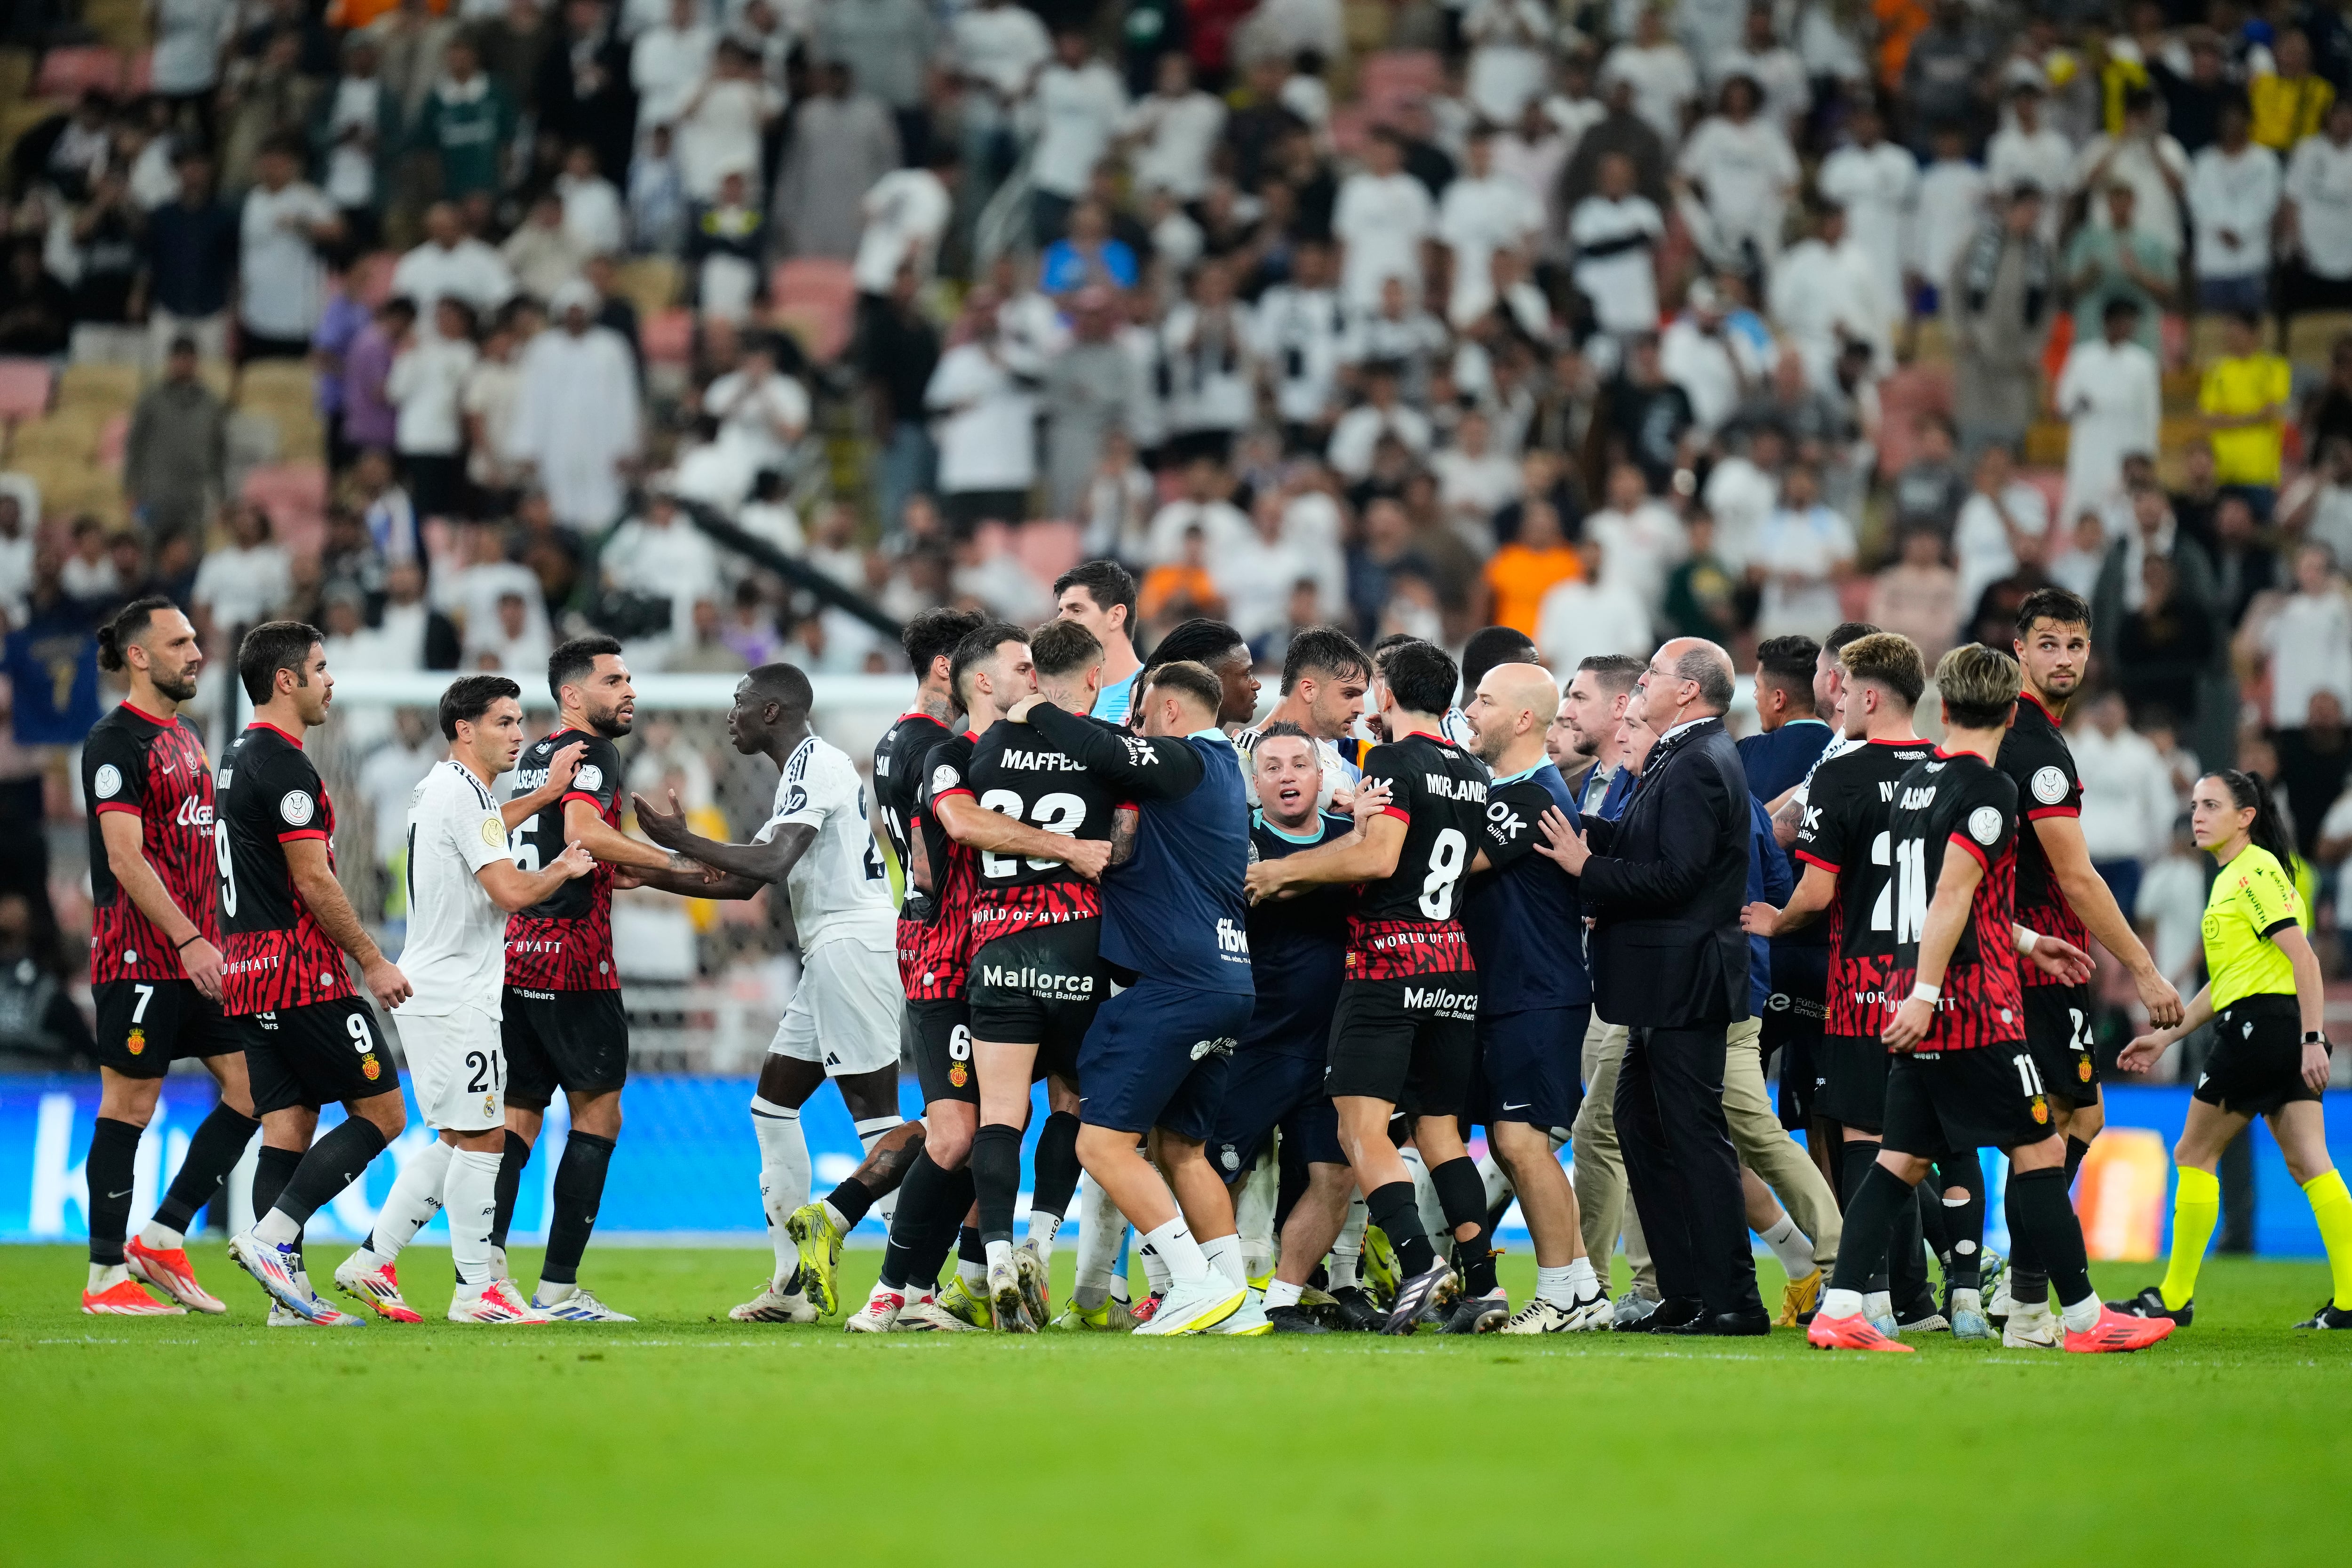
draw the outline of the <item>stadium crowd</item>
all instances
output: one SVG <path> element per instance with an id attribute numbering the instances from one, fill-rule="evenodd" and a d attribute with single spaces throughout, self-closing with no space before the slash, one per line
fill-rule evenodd
<path id="1" fill-rule="evenodd" d="M 151 589 L 188 603 L 216 660 L 244 626 L 286 613 L 320 624 L 347 667 L 533 670 L 567 632 L 621 634 L 642 668 L 737 670 L 784 657 L 816 673 L 904 668 L 896 645 L 839 601 L 709 541 L 681 507 L 706 504 L 895 621 L 947 603 L 1034 623 L 1062 567 L 1107 554 L 1139 579 L 1139 646 L 1197 615 L 1230 619 L 1265 669 L 1311 624 L 1461 644 L 1486 624 L 1524 630 L 1553 669 L 1701 635 L 1753 668 L 1769 643 L 1864 618 L 1941 651 L 2006 627 L 2027 594 L 2054 584 L 2092 602 L 2097 699 L 2074 709 L 2093 857 L 2183 985 L 2197 967 L 2194 852 L 2175 826 L 2200 763 L 2239 763 L 2279 784 L 2303 858 L 2326 880 L 2352 847 L 2352 605 L 2339 565 L 2352 536 L 2352 30 L 2328 7 L 1778 4 L 1147 0 L 1125 6 L 888 1 L 173 0 L 126 20 L 110 0 L 15 8 L 0 349 L 19 407 L 0 494 L 0 611 L 9 617 L 14 732 L 0 770 L 16 805 L 77 815 L 59 755 L 100 711 L 88 636 L 105 609 Z M 12 844 L 0 943 L 37 952 L 57 928 L 38 842 Z M 375 742 L 430 763 L 422 726 Z"/>

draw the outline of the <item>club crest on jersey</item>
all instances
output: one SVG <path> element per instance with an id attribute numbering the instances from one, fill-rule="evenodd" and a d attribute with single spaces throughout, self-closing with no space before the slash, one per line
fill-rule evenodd
<path id="1" fill-rule="evenodd" d="M 2086 1083 L 2092 1080 L 2094 1070 L 2093 1062 L 2087 1055 L 2078 1060 L 2077 1069 L 2079 1080 Z"/>
<path id="2" fill-rule="evenodd" d="M 2031 1111 L 2037 1124 L 2046 1125 L 2051 1118 L 2045 1097 L 2042 1095 L 2034 1095 L 2031 1103 Z"/>
<path id="3" fill-rule="evenodd" d="M 127 1033 L 125 1043 L 127 1051 L 133 1056 L 141 1055 L 145 1050 L 147 1040 L 143 1028 L 134 1026 Z"/>
<path id="4" fill-rule="evenodd" d="M 103 799 L 111 798 L 120 793 L 122 782 L 121 772 L 114 764 L 102 764 L 96 772 L 93 780 L 93 788 L 98 797 Z"/>
<path id="5" fill-rule="evenodd" d="M 583 764 L 577 770 L 574 776 L 574 786 L 580 790 L 592 793 L 602 787 L 603 774 L 600 767 L 594 764 Z"/>
<path id="6" fill-rule="evenodd" d="M 2055 804 L 2064 798 L 2068 786 L 2065 775 L 2060 768 L 2053 764 L 2042 767 L 2033 774 L 2030 787 L 2035 798 L 2044 804 Z"/>
<path id="7" fill-rule="evenodd" d="M 1971 813 L 1969 821 L 1969 835 L 1980 844 L 1989 847 L 1998 840 L 2001 826 L 2001 815 L 1997 807 L 1988 805 L 1979 807 Z"/>
<path id="8" fill-rule="evenodd" d="M 508 842 L 500 819 L 486 817 L 481 824 L 480 836 L 486 845 L 495 848 L 504 848 Z"/>
<path id="9" fill-rule="evenodd" d="M 381 1067 L 375 1056 L 372 1052 L 362 1056 L 360 1066 L 363 1075 L 368 1079 L 373 1081 L 380 1076 Z"/>
<path id="10" fill-rule="evenodd" d="M 949 1074 L 950 1082 L 955 1087 L 961 1088 L 967 1083 L 969 1077 L 968 1068 L 962 1063 L 959 1062 L 951 1065 Z"/>
<path id="11" fill-rule="evenodd" d="M 279 804 L 279 816 L 288 826 L 299 828 L 306 826 L 312 820 L 315 814 L 315 803 L 308 793 L 296 789 L 284 795 Z"/>
<path id="12" fill-rule="evenodd" d="M 935 769 L 931 778 L 930 787 L 934 795 L 943 794 L 954 788 L 960 783 L 960 775 L 955 768 L 947 764 L 941 764 Z"/>

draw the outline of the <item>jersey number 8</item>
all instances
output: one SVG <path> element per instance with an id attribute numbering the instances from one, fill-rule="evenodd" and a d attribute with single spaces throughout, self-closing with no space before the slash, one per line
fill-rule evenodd
<path id="1" fill-rule="evenodd" d="M 1419 900 L 1419 908 L 1430 920 L 1444 921 L 1453 914 L 1453 891 L 1464 871 L 1468 858 L 1466 837 L 1457 829 L 1448 828 L 1439 832 L 1432 845 L 1429 867 Z"/>

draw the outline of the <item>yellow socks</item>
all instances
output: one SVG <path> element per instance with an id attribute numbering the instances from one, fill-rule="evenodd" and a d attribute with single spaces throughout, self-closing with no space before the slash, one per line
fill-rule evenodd
<path id="1" fill-rule="evenodd" d="M 2168 1269 L 2159 1288 L 2165 1308 L 2175 1310 L 2190 1301 L 2207 1247 L 2219 1221 L 2221 1187 L 2214 1173 L 2184 1165 L 2178 1169 L 2172 1241 Z M 2352 1196 L 2345 1196 L 2341 1180 L 2336 1182 L 2347 1242 L 2352 1242 Z"/>
<path id="2" fill-rule="evenodd" d="M 2312 1207 L 2328 1257 L 2333 1280 L 2333 1302 L 2338 1309 L 2352 1309 L 2352 1197 L 2339 1171 L 2331 1170 L 2304 1184 L 2304 1191 Z"/>

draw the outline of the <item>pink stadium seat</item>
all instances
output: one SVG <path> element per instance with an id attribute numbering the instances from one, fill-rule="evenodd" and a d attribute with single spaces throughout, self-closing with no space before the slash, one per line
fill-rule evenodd
<path id="1" fill-rule="evenodd" d="M 124 461 L 131 415 L 126 411 L 111 414 L 100 428 L 97 450 L 100 465 L 112 471 L 120 472 Z"/>
<path id="2" fill-rule="evenodd" d="M 323 544 L 323 513 L 327 497 L 327 475 L 321 463 L 305 462 L 258 466 L 248 472 L 243 484 L 242 498 L 259 508 L 269 517 L 277 542 L 295 555 L 315 554 Z"/>
<path id="3" fill-rule="evenodd" d="M 681 308 L 660 311 L 644 320 L 640 326 L 641 345 L 646 357 L 651 362 L 667 364 L 684 364 L 690 359 L 693 341 L 694 322 L 692 312 Z"/>
<path id="4" fill-rule="evenodd" d="M 2063 471 L 2057 469 L 2030 468 L 2018 470 L 2017 478 L 2041 492 L 2051 517 L 2063 527 L 2071 529 L 2074 521 L 2062 515 L 2066 479 Z"/>
<path id="5" fill-rule="evenodd" d="M 853 269 L 848 263 L 835 258 L 796 258 L 779 263 L 770 278 L 771 310 L 780 322 L 799 329 L 805 353 L 820 363 L 831 361 L 845 348 L 854 327 L 856 290 Z"/>
<path id="6" fill-rule="evenodd" d="M 1898 369 L 1879 384 L 1882 416 L 1879 436 L 1879 471 L 1891 477 L 1909 462 L 1916 451 L 1916 423 L 1926 414 L 1949 415 L 1952 404 L 1951 371 L 1949 365 L 1913 365 Z"/>
<path id="7" fill-rule="evenodd" d="M 152 48 L 141 52 L 131 58 L 129 63 L 124 84 L 126 94 L 145 94 L 152 87 L 153 52 Z"/>
<path id="8" fill-rule="evenodd" d="M 1040 520 L 1026 523 L 1014 533 L 1012 542 L 1013 552 L 1025 570 L 1042 584 L 1048 584 L 1080 562 L 1082 548 L 1082 528 L 1075 521 Z"/>
<path id="9" fill-rule="evenodd" d="M 1444 82 L 1442 58 L 1433 50 L 1391 50 L 1372 54 L 1362 62 L 1359 78 L 1361 100 L 1375 121 L 1385 120 L 1410 100 L 1440 91 Z"/>
<path id="10" fill-rule="evenodd" d="M 111 93 L 121 91 L 124 79 L 124 59 L 120 52 L 101 45 L 49 49 L 43 58 L 35 89 L 39 97 L 75 100 L 94 88 Z"/>
<path id="11" fill-rule="evenodd" d="M 0 359 L 0 421 L 10 425 L 43 415 L 49 403 L 53 379 L 51 369 L 47 361 L 33 359 Z"/>
<path id="12" fill-rule="evenodd" d="M 1361 109 L 1353 106 L 1340 107 L 1335 106 L 1330 116 L 1329 127 L 1335 149 L 1344 156 L 1360 158 L 1366 148 L 1370 124 L 1369 118 Z"/>

